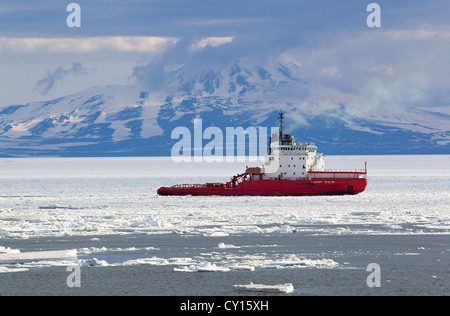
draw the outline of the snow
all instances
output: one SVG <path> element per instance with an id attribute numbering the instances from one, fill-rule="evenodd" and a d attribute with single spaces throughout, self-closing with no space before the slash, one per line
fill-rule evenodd
<path id="1" fill-rule="evenodd" d="M 155 115 L 159 109 L 159 105 L 164 104 L 160 96 L 152 95 L 156 100 L 150 102 L 146 99 L 138 98 L 142 90 L 137 87 L 116 85 L 103 87 L 96 86 L 76 94 L 45 102 L 32 102 L 17 108 L 12 115 L 2 113 L 4 124 L 12 127 L 1 135 L 13 138 L 32 135 L 31 130 L 42 122 L 51 121 L 49 128 L 42 131 L 42 136 L 51 138 L 69 134 L 77 138 L 78 133 L 83 133 L 83 127 L 86 127 L 86 118 L 92 118 L 91 123 L 110 123 L 114 130 L 113 140 L 119 141 L 128 138 L 131 129 L 126 126 L 126 123 L 138 117 L 142 119 L 142 136 L 148 137 L 162 135 L 163 131 L 157 124 Z M 145 115 L 135 115 L 122 117 L 118 115 L 125 110 L 135 108 L 141 105 Z M 53 147 L 47 143 L 46 148 L 60 149 L 69 146 L 75 146 L 79 144 L 68 141 L 66 144 L 59 144 Z M 88 131 L 84 136 L 91 136 Z"/>

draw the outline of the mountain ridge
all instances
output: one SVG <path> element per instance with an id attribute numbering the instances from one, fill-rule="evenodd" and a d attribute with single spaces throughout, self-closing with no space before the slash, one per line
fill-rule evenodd
<path id="1" fill-rule="evenodd" d="M 192 72 L 183 66 L 175 65 L 165 70 L 165 77 L 161 79 L 162 89 L 154 89 L 137 84 L 126 86 L 96 86 L 81 92 L 47 101 L 0 107 L 0 141 L 3 149 L 0 155 L 6 157 L 49 156 L 169 156 L 172 146 L 178 141 L 170 138 L 173 128 L 184 126 L 192 131 L 194 118 L 202 118 L 204 127 L 215 126 L 225 131 L 226 127 L 268 127 L 277 126 L 277 114 L 280 109 L 286 112 L 286 125 L 290 133 L 303 141 L 314 141 L 322 153 L 330 154 L 450 154 L 450 116 L 444 107 L 423 107 L 386 111 L 376 109 L 365 109 L 358 112 L 358 108 L 342 102 L 304 101 L 310 96 L 309 83 L 302 75 L 301 67 L 294 62 L 274 60 L 264 65 L 236 62 L 225 67 L 205 68 Z"/>

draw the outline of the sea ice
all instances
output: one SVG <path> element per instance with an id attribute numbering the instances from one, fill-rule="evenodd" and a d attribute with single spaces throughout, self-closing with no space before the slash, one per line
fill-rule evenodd
<path id="1" fill-rule="evenodd" d="M 153 258 L 142 258 L 131 260 L 127 260 L 127 261 L 122 264 L 124 265 L 168 265 L 171 263 L 166 259 L 155 257 L 151 257 Z"/>
<path id="2" fill-rule="evenodd" d="M 240 248 L 239 246 L 235 246 L 231 244 L 219 243 L 218 246 L 218 248 L 226 249 L 233 248 Z"/>
<path id="3" fill-rule="evenodd" d="M 0 274 L 3 273 L 9 273 L 20 272 L 27 271 L 30 269 L 26 268 L 14 268 L 4 267 L 0 267 Z"/>
<path id="4" fill-rule="evenodd" d="M 291 255 L 290 257 L 278 260 L 267 261 L 260 267 L 266 269 L 277 269 L 288 268 L 307 267 L 326 268 L 330 269 L 338 266 L 340 264 L 331 259 L 307 259 L 299 258 L 295 255 Z"/>
<path id="5" fill-rule="evenodd" d="M 91 259 L 82 259 L 78 260 L 78 264 L 83 267 L 88 267 L 103 266 L 107 266 L 109 265 L 106 261 L 102 260 L 98 260 L 97 258 L 93 258 Z"/>
<path id="6" fill-rule="evenodd" d="M 70 260 L 77 261 L 77 256 L 76 249 L 72 249 L 68 250 L 47 251 L 25 252 L 0 253 L 0 263 L 4 264 L 7 263 L 11 264 L 12 263 L 16 264 L 21 263 L 41 261 L 62 260 Z"/>
<path id="7" fill-rule="evenodd" d="M 20 253 L 20 250 L 18 249 L 12 249 L 8 247 L 0 246 L 0 254 L 5 253 L 10 253 L 8 254 L 15 253 Z"/>
<path id="8" fill-rule="evenodd" d="M 191 265 L 187 267 L 178 268 L 174 268 L 174 271 L 183 272 L 229 272 L 231 268 L 224 267 L 220 267 L 215 264 L 208 262 L 202 262 L 197 265 Z"/>
<path id="9" fill-rule="evenodd" d="M 269 292 L 275 292 L 290 293 L 294 292 L 294 288 L 292 284 L 290 283 L 281 284 L 273 285 L 255 284 L 251 281 L 250 284 L 240 285 L 233 285 L 236 289 L 241 290 L 248 291 Z"/>
<path id="10" fill-rule="evenodd" d="M 299 231 L 324 234 L 388 234 L 393 233 L 424 234 L 433 230 L 446 233 L 450 231 L 450 192 L 448 188 L 450 173 L 450 155 L 428 156 L 330 156 L 327 168 L 347 168 L 368 161 L 369 183 L 365 192 L 355 196 L 271 197 L 248 196 L 244 197 L 163 197 L 156 194 L 158 187 L 182 183 L 197 183 L 226 181 L 248 163 L 215 164 L 201 163 L 180 166 L 171 162 L 170 158 L 78 158 L 0 159 L 0 163 L 8 164 L 8 171 L 0 174 L 0 239 L 23 239 L 46 236 L 108 235 L 115 234 L 163 234 L 167 233 L 196 234 L 211 237 L 224 237 L 240 234 L 291 234 Z M 400 229 L 405 224 L 422 226 L 411 231 Z M 342 230 L 342 225 L 348 225 L 348 229 Z M 372 224 L 371 230 L 364 228 Z"/>
<path id="11" fill-rule="evenodd" d="M 381 227 L 388 229 L 394 230 L 398 230 L 403 229 L 403 227 L 399 225 L 393 224 L 385 224 Z"/>

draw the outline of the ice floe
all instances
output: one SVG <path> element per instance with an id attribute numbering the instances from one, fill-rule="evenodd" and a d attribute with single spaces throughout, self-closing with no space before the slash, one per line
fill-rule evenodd
<path id="1" fill-rule="evenodd" d="M 226 249 L 235 248 L 240 248 L 239 246 L 235 246 L 231 244 L 219 243 L 218 246 L 218 248 Z"/>
<path id="2" fill-rule="evenodd" d="M 202 262 L 196 265 L 191 265 L 187 267 L 182 267 L 174 268 L 174 271 L 183 272 L 228 272 L 231 270 L 230 268 L 217 266 L 216 264 L 208 262 Z"/>
<path id="3" fill-rule="evenodd" d="M 153 258 L 142 258 L 130 260 L 125 261 L 122 265 L 168 265 L 171 263 L 166 259 L 155 257 L 151 257 Z"/>
<path id="4" fill-rule="evenodd" d="M 22 272 L 30 270 L 27 268 L 14 268 L 4 267 L 0 267 L 0 274 L 5 273 L 7 273 Z"/>
<path id="5" fill-rule="evenodd" d="M 295 255 L 286 255 L 280 258 L 276 256 L 275 257 L 264 254 L 254 255 L 237 255 L 227 254 L 223 256 L 211 254 L 210 259 L 217 261 L 215 263 L 207 261 L 200 262 L 187 266 L 174 268 L 174 271 L 191 272 L 217 271 L 226 272 L 234 270 L 245 270 L 250 271 L 270 269 L 308 268 L 317 268 L 332 269 L 338 267 L 339 263 L 331 259 L 312 259 L 302 258 Z"/>
<path id="6" fill-rule="evenodd" d="M 0 254 L 8 253 L 9 254 L 20 253 L 20 250 L 18 249 L 12 249 L 8 247 L 0 246 Z"/>
<path id="7" fill-rule="evenodd" d="M 77 260 L 77 256 L 76 249 L 72 249 L 68 250 L 44 251 L 22 252 L 12 252 L 0 253 L 0 263 L 4 264 L 7 263 L 15 263 L 13 264 L 22 263 L 38 262 L 57 260 L 62 260 L 73 261 Z"/>
<path id="8" fill-rule="evenodd" d="M 93 267 L 104 266 L 108 266 L 109 264 L 104 260 L 98 260 L 97 258 L 93 258 L 91 259 L 81 259 L 77 261 L 77 265 L 78 264 L 82 267 Z"/>
<path id="9" fill-rule="evenodd" d="M 255 284 L 252 282 L 249 283 L 251 284 L 235 285 L 232 286 L 238 290 L 247 291 L 267 292 L 278 293 L 282 292 L 283 293 L 290 293 L 294 292 L 294 288 L 292 284 L 292 283 L 279 284 L 273 285 Z"/>
<path id="10" fill-rule="evenodd" d="M 403 229 L 403 227 L 399 225 L 393 224 L 386 224 L 382 225 L 382 227 L 387 229 L 394 230 L 398 230 Z"/>

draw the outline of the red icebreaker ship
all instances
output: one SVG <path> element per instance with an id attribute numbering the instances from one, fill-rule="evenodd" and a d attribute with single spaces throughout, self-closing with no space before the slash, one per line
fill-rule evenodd
<path id="1" fill-rule="evenodd" d="M 257 167 L 247 168 L 244 173 L 233 176 L 230 182 L 222 183 L 190 184 L 182 184 L 159 188 L 157 192 L 160 195 L 182 195 L 205 196 L 222 195 L 235 196 L 244 195 L 267 196 L 300 196 L 357 194 L 363 192 L 367 185 L 367 167 L 361 170 L 347 171 L 325 170 L 325 155 L 317 153 L 317 147 L 311 143 L 296 143 L 293 136 L 283 133 L 283 113 L 280 113 L 280 127 L 279 134 L 272 134 L 269 153 L 265 158 L 265 163 L 263 167 Z"/>

